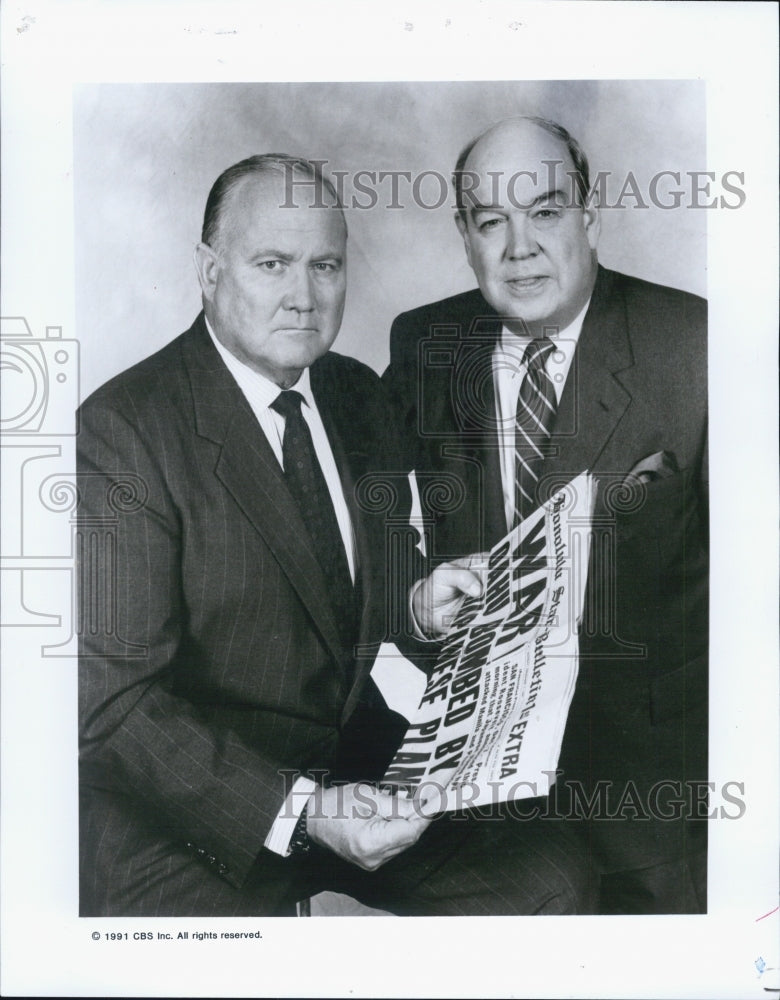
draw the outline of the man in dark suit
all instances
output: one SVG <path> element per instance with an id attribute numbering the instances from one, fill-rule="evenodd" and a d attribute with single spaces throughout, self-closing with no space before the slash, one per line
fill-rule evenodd
<path id="1" fill-rule="evenodd" d="M 597 264 L 598 210 L 589 197 L 588 163 L 578 144 L 556 122 L 521 117 L 493 126 L 465 148 L 456 166 L 457 224 L 480 288 L 400 315 L 391 329 L 391 363 L 383 379 L 393 395 L 406 450 L 406 467 L 421 475 L 445 474 L 461 484 L 450 511 L 422 511 L 431 518 L 434 563 L 485 551 L 557 487 L 588 469 L 597 483 L 588 582 L 579 639 L 579 673 L 565 733 L 554 797 L 543 808 L 581 831 L 601 876 L 601 912 L 703 912 L 706 906 L 706 805 L 699 801 L 707 774 L 707 626 L 706 303 L 695 296 L 606 270 Z"/>
<path id="2" fill-rule="evenodd" d="M 283 155 L 251 157 L 224 172 L 211 190 L 195 258 L 205 310 L 186 333 L 94 393 L 80 409 L 79 451 L 81 614 L 80 684 L 81 910 L 82 915 L 234 915 L 290 913 L 297 901 L 322 888 L 341 889 L 399 913 L 505 913 L 574 912 L 585 904 L 587 862 L 563 837 L 552 845 L 546 831 L 528 826 L 521 837 L 471 823 L 432 822 L 413 801 L 383 793 L 375 785 L 388 754 L 364 739 L 378 704 L 368 676 L 375 650 L 387 633 L 387 609 L 406 595 L 390 594 L 384 556 L 393 512 L 370 492 L 371 473 L 379 473 L 384 493 L 404 509 L 395 457 L 386 429 L 387 407 L 379 378 L 357 362 L 329 351 L 341 322 L 346 282 L 346 222 L 334 190 L 311 163 Z M 502 860 L 497 866 L 486 845 L 487 834 Z"/>

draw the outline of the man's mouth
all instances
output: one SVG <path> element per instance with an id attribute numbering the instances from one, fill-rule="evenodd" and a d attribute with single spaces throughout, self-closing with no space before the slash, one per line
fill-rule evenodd
<path id="1" fill-rule="evenodd" d="M 507 279 L 506 283 L 517 290 L 534 290 L 541 287 L 549 278 L 545 275 L 536 275 L 536 276 L 512 278 Z"/>

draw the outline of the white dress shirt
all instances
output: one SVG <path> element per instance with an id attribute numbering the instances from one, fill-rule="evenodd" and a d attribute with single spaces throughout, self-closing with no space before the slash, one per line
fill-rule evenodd
<path id="1" fill-rule="evenodd" d="M 515 506 L 515 424 L 517 403 L 521 384 L 526 373 L 526 366 L 523 362 L 523 355 L 532 338 L 516 334 L 504 327 L 492 356 L 493 381 L 498 425 L 500 467 L 507 531 L 514 524 Z M 549 336 L 557 348 L 547 356 L 545 369 L 552 380 L 557 400 L 559 404 L 572 363 L 585 316 L 589 305 L 589 300 L 573 322 L 559 333 Z"/>
<path id="2" fill-rule="evenodd" d="M 304 402 L 301 407 L 301 411 L 310 431 L 315 452 L 324 476 L 333 505 L 346 554 L 351 578 L 355 582 L 356 562 L 354 531 L 342 488 L 340 476 L 324 426 L 311 390 L 309 369 L 305 368 L 293 389 L 302 395 Z M 207 320 L 206 324 L 215 346 L 249 404 L 279 463 L 283 467 L 283 441 L 285 418 L 270 406 L 282 391 L 280 387 L 239 360 L 217 339 Z"/>
<path id="3" fill-rule="evenodd" d="M 293 389 L 303 396 L 301 411 L 310 431 L 314 448 L 330 494 L 347 557 L 351 579 L 355 582 L 356 556 L 353 527 L 343 492 L 337 465 L 311 389 L 309 368 L 305 368 Z M 285 418 L 270 407 L 281 391 L 280 387 L 239 360 L 217 339 L 207 319 L 206 326 L 216 349 L 247 400 L 279 463 L 283 468 L 283 441 Z M 289 843 L 299 816 L 308 798 L 315 789 L 315 783 L 306 777 L 297 778 L 265 841 L 265 847 L 278 854 L 289 855 Z"/>

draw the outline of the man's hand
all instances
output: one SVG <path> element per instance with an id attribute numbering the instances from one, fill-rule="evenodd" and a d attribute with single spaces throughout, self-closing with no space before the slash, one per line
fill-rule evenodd
<path id="1" fill-rule="evenodd" d="M 416 622 L 422 633 L 431 638 L 438 638 L 446 632 L 466 596 L 479 597 L 483 590 L 482 574 L 487 570 L 488 554 L 475 554 L 450 562 L 443 563 L 418 585 L 412 596 L 412 609 Z"/>
<path id="2" fill-rule="evenodd" d="M 367 871 L 374 871 L 383 864 L 415 843 L 432 820 L 423 814 L 418 803 L 411 799 L 381 791 L 369 784 L 359 783 L 320 789 L 313 793 L 307 804 L 307 835 L 312 842 L 329 849 L 343 859 Z"/>

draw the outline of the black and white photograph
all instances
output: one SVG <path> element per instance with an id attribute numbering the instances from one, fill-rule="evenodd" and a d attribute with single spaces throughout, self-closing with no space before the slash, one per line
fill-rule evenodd
<path id="1" fill-rule="evenodd" d="M 28 156 L 4 152 L 2 350 L 5 992 L 35 995 L 220 996 L 767 996 L 780 987 L 777 896 L 776 379 L 776 126 L 776 34 L 764 3 L 728 6 L 718 33 L 767 31 L 750 77 L 720 63 L 716 43 L 684 68 L 684 45 L 635 65 L 620 48 L 632 11 L 656 40 L 702 25 L 717 5 L 619 5 L 579 4 L 498 5 L 500 26 L 475 4 L 355 22 L 349 72 L 330 63 L 351 36 L 306 5 L 307 18 L 170 5 L 139 66 L 153 5 L 128 3 L 83 21 L 86 68 L 67 51 L 61 88 L 48 66 L 30 128 L 20 90 L 5 86 L 3 130 Z M 17 85 L 64 26 L 45 3 L 37 14 L 3 12 Z M 405 69 L 368 71 L 364 45 L 380 56 L 383 25 Z M 252 39 L 274 60 L 252 71 Z M 53 153 L 32 143 L 48 132 L 59 139 Z M 578 39 L 611 57 L 585 59 Z M 102 31 L 115 47 L 91 53 Z"/>
<path id="2" fill-rule="evenodd" d="M 706 913 L 706 846 L 708 619 L 707 329 L 704 299 L 704 189 L 736 208 L 745 196 L 737 177 L 722 177 L 717 195 L 704 169 L 704 87 L 697 83 L 575 81 L 561 83 L 105 86 L 80 88 L 73 107 L 78 325 L 84 336 L 109 329 L 91 364 L 105 356 L 111 378 L 82 404 L 77 443 L 83 621 L 80 654 L 81 912 L 85 916 L 225 916 L 290 913 L 321 884 L 400 914 Z M 541 504 L 538 486 L 568 484 L 586 470 L 595 480 L 591 559 L 578 638 L 571 703 L 543 689 L 531 710 L 565 716 L 563 745 L 547 754 L 556 800 L 471 814 L 467 804 L 429 822 L 422 801 L 373 790 L 397 748 L 398 715 L 384 722 L 382 693 L 371 678 L 374 650 L 383 642 L 442 684 L 438 661 L 447 615 L 480 579 L 479 557 Z M 427 544 L 417 566 L 391 528 L 403 519 L 405 476 L 414 474 Z M 484 663 L 469 656 L 436 702 L 438 719 L 478 696 Z M 427 724 L 400 756 L 419 765 L 428 744 L 438 765 L 452 759 L 455 735 Z M 658 109 L 610 170 L 597 143 L 614 144 L 625 116 L 649 105 Z M 222 137 L 206 158 L 224 165 L 210 189 L 204 163 L 178 158 L 164 142 L 175 131 L 203 149 L 217 130 Z M 151 231 L 167 236 L 146 258 L 127 297 L 116 295 L 130 253 Z M 511 558 L 516 613 L 540 571 Z M 551 573 L 521 629 L 524 645 L 544 618 Z M 157 303 L 171 298 L 180 310 L 169 331 L 162 326 Z M 131 358 L 157 350 L 119 375 L 114 336 Z M 390 621 L 415 587 L 414 622 Z M 391 108 L 411 108 L 398 148 Z M 564 670 L 568 656 L 555 639 L 548 670 Z M 681 288 L 648 280 L 662 274 Z"/>

